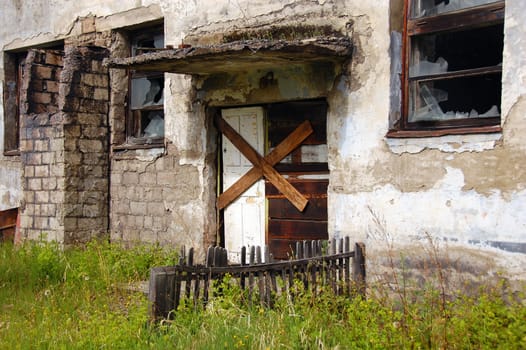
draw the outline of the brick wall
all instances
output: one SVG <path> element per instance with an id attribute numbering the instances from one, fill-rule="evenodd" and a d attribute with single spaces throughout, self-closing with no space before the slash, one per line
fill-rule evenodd
<path id="1" fill-rule="evenodd" d="M 65 50 L 64 69 L 61 76 L 61 92 L 59 107 L 64 117 L 64 160 L 65 170 L 64 197 L 64 226 L 65 230 L 64 243 L 69 244 L 86 241 L 92 237 L 106 235 L 108 230 L 109 142 L 108 120 L 109 78 L 107 68 L 103 67 L 102 60 L 109 54 L 106 49 L 89 47 L 70 47 Z"/>
<path id="2" fill-rule="evenodd" d="M 202 223 L 209 219 L 207 215 L 215 215 L 214 208 L 203 205 L 204 200 L 214 206 L 213 199 L 204 198 L 202 184 L 203 171 L 192 165 L 181 165 L 177 150 L 173 145 L 168 144 L 165 149 L 129 150 L 113 154 L 111 172 L 110 216 L 111 240 L 131 244 L 142 242 L 158 243 L 175 246 L 184 245 L 199 249 L 198 255 L 204 253 L 204 249 L 215 242 L 215 231 L 208 229 Z"/>
<path id="3" fill-rule="evenodd" d="M 65 244 L 86 241 L 92 237 L 106 234 L 108 229 L 108 124 L 107 120 L 108 98 L 108 70 L 102 66 L 102 60 L 107 54 L 107 50 L 87 47 L 70 47 L 64 52 L 45 50 L 31 50 L 26 61 L 23 83 L 24 94 L 21 98 L 21 143 L 20 148 L 24 174 L 23 179 L 24 204 L 21 214 L 21 233 L 24 238 L 37 239 L 43 234 L 49 239 L 53 239 Z"/>
<path id="4" fill-rule="evenodd" d="M 58 111 L 58 87 L 63 64 L 63 52 L 56 51 L 30 50 L 27 57 L 22 84 L 20 128 L 20 150 L 23 169 L 23 204 L 21 214 L 21 236 L 36 240 L 44 233 L 48 238 L 63 241 L 64 234 L 62 213 L 64 173 L 64 158 L 63 152 L 64 136 L 62 124 L 62 115 Z"/>

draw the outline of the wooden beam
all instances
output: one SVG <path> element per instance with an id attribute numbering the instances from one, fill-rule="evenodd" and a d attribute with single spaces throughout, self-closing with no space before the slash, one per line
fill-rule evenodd
<path id="1" fill-rule="evenodd" d="M 300 211 L 303 211 L 308 202 L 301 194 L 262 157 L 258 154 L 256 150 L 237 133 L 224 119 L 217 115 L 216 120 L 217 125 L 220 130 L 232 143 L 255 167 L 260 169 L 265 177 L 281 192 L 285 195 L 288 200 Z"/>
<path id="2" fill-rule="evenodd" d="M 278 163 L 303 142 L 308 137 L 313 133 L 313 129 L 309 121 L 304 121 L 264 158 L 269 164 L 273 166 Z M 220 210 L 223 209 L 236 199 L 264 175 L 261 168 L 253 167 L 218 197 L 217 205 Z"/>

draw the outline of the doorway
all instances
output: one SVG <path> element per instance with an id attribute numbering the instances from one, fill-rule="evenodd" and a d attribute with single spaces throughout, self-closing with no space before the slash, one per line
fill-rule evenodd
<path id="1" fill-rule="evenodd" d="M 270 153 L 286 144 L 287 149 L 285 157 L 273 165 L 273 169 L 306 200 L 306 205 L 301 211 L 288 194 L 278 190 L 276 181 L 271 177 L 263 176 L 249 186 L 238 196 L 224 207 L 222 214 L 222 227 L 225 246 L 230 253 L 230 259 L 239 261 L 240 247 L 245 246 L 269 244 L 271 254 L 276 259 L 287 259 L 293 252 L 296 241 L 328 238 L 327 211 L 327 191 L 329 174 L 326 130 L 327 104 L 325 100 L 318 99 L 268 104 L 259 106 L 221 109 L 221 117 L 266 161 Z M 222 195 L 235 183 L 239 181 L 254 166 L 224 133 L 221 137 L 220 167 Z M 299 146 L 289 146 L 291 135 L 297 135 L 297 131 L 307 124 L 310 129 L 308 134 L 303 133 L 300 140 L 296 140 Z"/>

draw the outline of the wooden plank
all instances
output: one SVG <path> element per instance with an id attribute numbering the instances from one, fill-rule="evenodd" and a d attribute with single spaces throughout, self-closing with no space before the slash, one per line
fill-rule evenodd
<path id="1" fill-rule="evenodd" d="M 357 292 L 361 295 L 365 297 L 366 285 L 366 274 L 365 247 L 364 243 L 356 243 L 355 248 L 353 262 L 353 280 L 355 284 Z"/>
<path id="2" fill-rule="evenodd" d="M 11 209 L 3 211 L 0 211 L 0 229 L 5 228 L 10 228 L 16 226 L 16 222 L 17 218 L 18 210 L 16 207 L 15 209 Z"/>
<path id="3" fill-rule="evenodd" d="M 235 278 L 248 275 L 252 280 L 249 284 L 249 296 L 248 301 L 252 302 L 253 288 L 258 288 L 259 302 L 263 305 L 272 306 L 272 293 L 283 292 L 293 292 L 296 288 L 291 288 L 294 283 L 294 279 L 299 279 L 302 283 L 304 290 L 310 290 L 314 294 L 318 293 L 320 283 L 327 284 L 337 293 L 350 295 L 355 292 L 365 295 L 365 246 L 361 243 L 356 243 L 354 252 L 349 252 L 349 238 L 337 240 L 333 239 L 329 246 L 330 256 L 317 256 L 321 241 L 308 241 L 296 242 L 296 249 L 299 259 L 276 263 L 256 263 L 261 260 L 261 247 L 251 247 L 250 260 L 251 264 L 243 266 L 239 265 L 208 267 L 202 265 L 190 266 L 186 264 L 151 269 L 149 299 L 152 305 L 151 314 L 154 320 L 174 316 L 171 312 L 178 304 L 178 297 L 183 292 L 177 293 L 178 281 L 187 281 L 188 274 L 192 274 L 193 285 L 188 284 L 193 291 L 194 306 L 206 305 L 213 280 L 220 281 L 227 272 Z M 345 282 L 349 275 L 346 271 L 349 266 L 348 261 L 349 257 L 353 257 L 353 288 L 349 288 Z M 284 286 L 279 288 L 276 278 L 278 274 L 283 280 Z M 216 256 L 221 259 L 219 252 Z"/>
<path id="4" fill-rule="evenodd" d="M 268 216 L 272 219 L 291 219 L 306 220 L 327 221 L 327 198 L 310 198 L 309 203 L 303 212 L 298 212 L 291 204 L 288 200 L 280 198 L 270 198 L 268 201 Z"/>
<path id="5" fill-rule="evenodd" d="M 328 239 L 328 226 L 327 221 L 301 220 L 270 219 L 268 222 L 269 239 L 276 238 L 285 238 L 297 240 Z"/>
<path id="6" fill-rule="evenodd" d="M 351 259 L 350 257 L 346 258 L 345 259 L 344 282 L 347 294 L 351 292 L 351 277 L 350 273 Z M 350 252 L 350 240 L 348 236 L 347 235 L 344 239 L 344 251 L 345 253 Z"/>
<path id="7" fill-rule="evenodd" d="M 452 30 L 456 31 L 483 24 L 486 25 L 502 23 L 504 19 L 504 12 L 505 6 L 503 0 L 492 4 L 485 5 L 483 9 L 477 8 L 469 8 L 439 15 L 424 17 L 408 21 L 407 28 L 407 33 L 411 36 L 415 35 L 435 33 L 441 31 Z"/>
<path id="8" fill-rule="evenodd" d="M 251 270 L 249 273 L 249 289 L 248 296 L 250 304 L 252 304 L 253 291 L 254 287 L 254 274 Z M 251 245 L 250 249 L 249 266 L 251 266 L 255 265 L 255 247 Z"/>
<path id="9" fill-rule="evenodd" d="M 338 295 L 339 295 L 343 294 L 344 282 L 344 270 L 345 258 L 342 257 L 338 259 L 338 268 L 337 287 L 337 291 Z M 341 255 L 344 251 L 344 242 L 343 238 L 339 238 L 339 244 L 338 251 Z"/>
<path id="10" fill-rule="evenodd" d="M 255 151 L 253 147 L 249 144 L 227 123 L 219 115 L 216 119 L 218 126 L 221 131 L 232 143 L 255 167 L 261 168 L 264 176 L 276 186 L 276 188 L 290 200 L 299 211 L 303 211 L 308 202 L 289 182 L 285 179 L 263 158 Z"/>
<path id="11" fill-rule="evenodd" d="M 245 266 L 246 264 L 246 255 L 247 253 L 246 248 L 247 250 L 246 246 L 243 246 L 241 249 L 241 266 Z M 245 283 L 246 278 L 246 274 L 243 272 L 241 272 L 240 275 L 240 286 L 242 290 L 245 290 L 246 286 L 246 281 Z"/>
<path id="12" fill-rule="evenodd" d="M 412 129 L 404 130 L 390 130 L 385 136 L 389 138 L 412 138 L 433 137 L 437 137 L 447 135 L 458 135 L 480 133 L 480 134 L 495 133 L 501 133 L 503 128 L 499 125 L 500 121 L 499 118 L 483 118 L 488 120 L 488 125 L 483 126 L 465 127 L 455 127 L 451 125 L 447 128 L 435 130 L 429 128 L 425 130 L 418 129 L 410 130 Z"/>
<path id="13" fill-rule="evenodd" d="M 182 284 L 183 278 L 186 274 L 187 273 L 180 272 L 176 272 L 174 275 L 174 282 L 173 295 L 172 308 L 175 312 L 180 304 L 180 300 L 182 299 L 183 292 L 182 294 Z"/>
<path id="14" fill-rule="evenodd" d="M 308 121 L 305 121 L 289 135 L 288 135 L 286 139 L 268 154 L 265 158 L 273 167 L 275 165 L 301 144 L 313 131 L 312 127 Z M 263 176 L 263 170 L 257 167 L 254 167 L 246 173 L 219 196 L 217 202 L 218 209 L 223 209 L 236 199 L 252 185 Z"/>
<path id="15" fill-rule="evenodd" d="M 409 77 L 410 82 L 416 81 L 421 82 L 426 82 L 440 80 L 453 79 L 474 76 L 486 75 L 491 74 L 502 74 L 502 66 L 492 66 L 490 67 L 485 67 L 470 69 L 466 69 L 458 71 L 452 71 L 441 73 L 426 75 L 419 76 Z"/>
<path id="16" fill-rule="evenodd" d="M 269 243 L 270 248 L 274 255 L 275 259 L 282 260 L 288 260 L 295 256 L 296 257 L 303 258 L 302 250 L 298 251 L 296 248 L 296 243 L 299 243 L 295 240 L 285 239 L 271 239 Z"/>
<path id="17" fill-rule="evenodd" d="M 169 276 L 175 273 L 164 267 L 156 267 L 151 269 L 149 283 L 149 292 L 148 296 L 150 305 L 150 316 L 153 321 L 158 320 L 161 318 L 167 318 L 170 310 L 169 308 L 167 291 L 168 285 L 170 281 Z"/>
<path id="18" fill-rule="evenodd" d="M 328 181 L 327 179 L 289 179 L 289 182 L 301 193 L 305 196 L 309 196 L 309 198 L 322 198 L 327 196 Z M 265 193 L 266 197 L 279 198 L 283 198 L 279 191 L 272 183 L 267 181 L 265 184 Z"/>
<path id="19" fill-rule="evenodd" d="M 328 174 L 329 172 L 328 163 L 308 163 L 302 162 L 304 163 L 279 163 L 274 166 L 277 171 L 282 174 L 292 174 L 296 175 L 307 174 Z"/>
<path id="20" fill-rule="evenodd" d="M 206 259 L 205 264 L 208 268 L 209 267 L 213 266 L 214 254 L 214 247 L 210 246 L 207 251 Z"/>

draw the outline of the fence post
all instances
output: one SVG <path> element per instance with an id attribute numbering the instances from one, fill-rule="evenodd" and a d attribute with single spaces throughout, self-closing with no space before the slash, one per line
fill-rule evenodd
<path id="1" fill-rule="evenodd" d="M 363 242 L 359 242 L 355 244 L 354 256 L 353 261 L 353 278 L 357 291 L 360 295 L 365 296 L 366 286 L 366 271 L 365 250 L 365 246 Z"/>
<path id="2" fill-rule="evenodd" d="M 150 304 L 150 316 L 153 321 L 155 321 L 161 318 L 166 318 L 171 310 L 169 309 L 171 304 L 173 304 L 173 300 L 170 300 L 172 296 L 169 289 L 170 285 L 172 285 L 174 276 L 172 272 L 170 277 L 166 267 L 156 267 L 151 269 L 150 274 L 148 299 Z"/>

